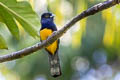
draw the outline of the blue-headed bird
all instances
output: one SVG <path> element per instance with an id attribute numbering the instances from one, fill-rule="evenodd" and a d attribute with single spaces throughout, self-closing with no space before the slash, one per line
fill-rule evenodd
<path id="1" fill-rule="evenodd" d="M 59 39 L 57 40 L 45 48 L 45 49 L 48 53 L 49 57 L 50 68 L 50 72 L 53 77 L 57 77 L 61 75 L 61 71 L 59 59 L 58 52 L 59 48 L 59 44 L 60 40 Z M 57 28 L 54 22 L 54 14 L 53 14 L 49 12 L 45 13 L 44 12 L 41 16 L 41 24 L 40 35 L 40 39 L 41 41 L 45 40 L 50 36 L 51 36 L 54 31 L 57 31 Z"/>

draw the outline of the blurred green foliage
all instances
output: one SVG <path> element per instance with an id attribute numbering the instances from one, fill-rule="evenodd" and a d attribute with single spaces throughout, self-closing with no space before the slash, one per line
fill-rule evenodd
<path id="1" fill-rule="evenodd" d="M 12 34 L 16 39 L 19 39 L 20 35 L 19 37 L 19 31 L 18 26 L 22 26 L 26 32 L 27 32 L 33 37 L 34 37 L 38 36 L 37 31 L 35 28 L 35 27 L 39 27 L 40 25 L 39 20 L 36 14 L 34 13 L 36 12 L 33 12 L 32 8 L 28 2 L 24 1 L 18 2 L 15 0 L 0 0 L 0 22 L 4 23 Z M 1 24 L 0 26 L 2 26 Z"/>
<path id="2" fill-rule="evenodd" d="M 62 76 L 56 79 L 52 78 L 50 75 L 49 68 L 48 57 L 47 53 L 43 50 L 35 52 L 35 53 L 18 60 L 8 62 L 0 64 L 0 80 L 119 80 L 120 78 L 120 71 L 119 67 L 120 65 L 119 61 L 120 61 L 119 57 L 120 53 L 120 14 L 120 5 L 116 5 L 116 6 L 105 10 L 82 20 L 76 24 L 65 34 L 61 37 L 60 47 L 59 52 L 61 62 L 62 72 Z M 39 20 L 35 13 L 32 11 L 32 7 L 35 10 L 39 17 L 43 12 L 45 12 L 48 10 L 56 15 L 55 18 L 55 22 L 58 28 L 62 28 L 63 25 L 73 17 L 78 14 L 92 6 L 105 0 L 17 0 L 20 2 L 16 2 L 16 0 L 0 0 L 0 10 L 4 11 L 4 13 L 0 13 L 0 35 L 4 36 L 0 37 L 1 39 L 0 40 L 5 39 L 2 43 L 6 42 L 8 46 L 8 50 L 0 50 L 1 55 L 16 51 L 32 45 L 40 41 L 39 40 L 38 38 L 32 38 L 38 35 L 36 34 L 39 33 L 40 25 Z M 5 18 L 3 17 L 9 16 L 11 17 Z M 13 36 L 11 36 L 10 32 L 11 32 Z M 16 39 L 18 36 L 19 40 Z M 16 33 L 15 31 L 11 29 L 15 29 Z M 33 37 L 29 36 L 32 35 Z M 31 6 L 29 4 L 30 2 Z M 8 21 L 7 23 L 5 22 Z M 13 25 L 8 25 L 11 24 Z M 11 26 L 13 27 L 8 27 Z"/>
<path id="3" fill-rule="evenodd" d="M 8 48 L 3 37 L 0 35 L 0 49 L 7 49 Z"/>

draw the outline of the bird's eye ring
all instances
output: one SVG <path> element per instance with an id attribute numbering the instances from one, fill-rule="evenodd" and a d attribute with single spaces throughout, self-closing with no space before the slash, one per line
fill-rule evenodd
<path id="1" fill-rule="evenodd" d="M 51 17 L 48 15 L 43 16 L 46 18 L 47 18 Z"/>

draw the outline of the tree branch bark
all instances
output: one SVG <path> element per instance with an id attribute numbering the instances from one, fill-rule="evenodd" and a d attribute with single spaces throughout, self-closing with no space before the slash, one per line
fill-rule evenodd
<path id="1" fill-rule="evenodd" d="M 115 5 L 120 3 L 120 0 L 108 0 L 110 1 L 106 1 L 102 3 L 100 3 L 96 5 L 95 5 L 92 7 L 84 11 L 80 14 L 76 16 L 67 23 L 64 27 L 57 31 L 52 34 L 54 35 L 51 36 L 46 40 L 41 43 L 38 43 L 30 47 L 22 49 L 22 50 L 8 54 L 1 56 L 0 57 L 0 64 L 2 62 L 9 61 L 21 58 L 24 56 L 28 55 L 34 52 L 43 48 L 44 48 L 52 43 L 59 38 L 65 33 L 66 33 L 67 30 L 71 28 L 74 24 L 82 19 L 87 17 L 91 15 L 93 15 L 103 10 L 111 7 Z"/>

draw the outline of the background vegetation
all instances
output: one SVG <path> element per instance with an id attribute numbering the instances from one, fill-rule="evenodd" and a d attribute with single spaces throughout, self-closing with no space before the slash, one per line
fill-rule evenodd
<path id="1" fill-rule="evenodd" d="M 49 66 L 47 53 L 44 50 L 35 52 L 36 53 L 20 59 L 3 63 L 0 64 L 0 80 L 58 80 L 58 79 L 63 80 L 119 80 L 120 78 L 120 67 L 119 69 L 120 63 L 119 64 L 120 58 L 120 5 L 116 5 L 116 6 L 103 11 L 95 15 L 94 15 L 82 20 L 78 23 L 73 26 L 61 39 L 59 54 L 60 55 L 62 71 L 63 72 L 62 76 L 57 79 L 51 78 L 49 71 Z M 0 55 L 8 54 L 8 53 L 16 51 L 32 45 L 38 42 L 39 42 L 40 17 L 40 15 L 48 10 L 56 15 L 55 18 L 55 22 L 59 30 L 59 28 L 60 28 L 68 21 L 73 17 L 78 14 L 90 7 L 94 5 L 103 1 L 105 0 L 0 0 Z"/>

